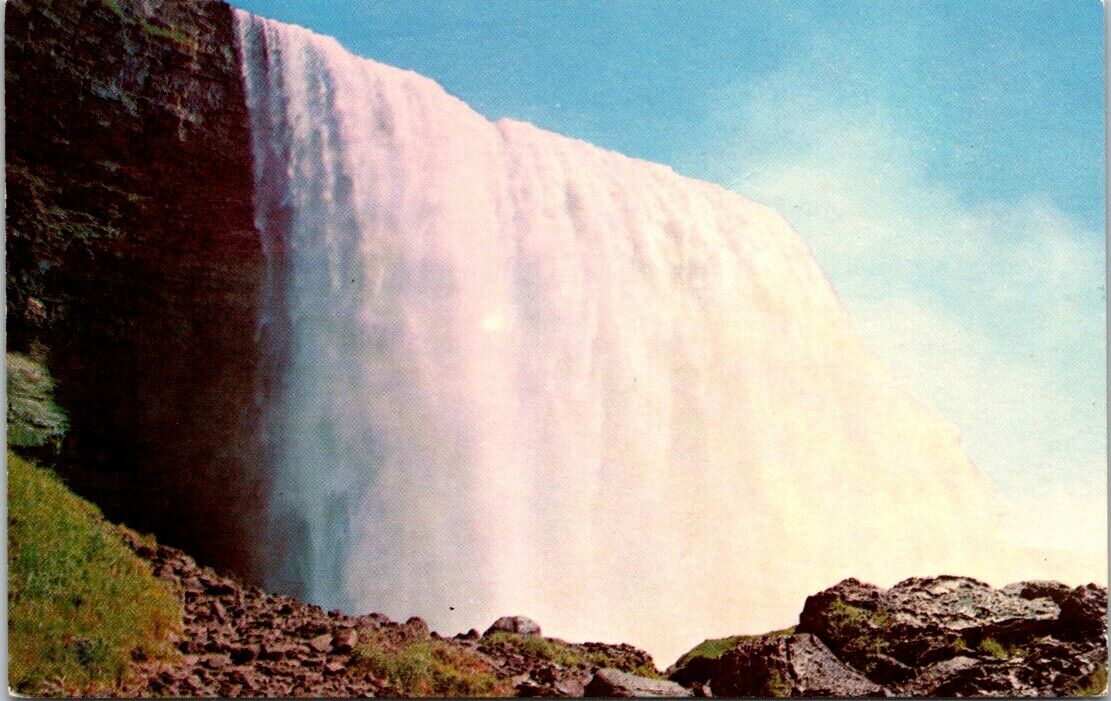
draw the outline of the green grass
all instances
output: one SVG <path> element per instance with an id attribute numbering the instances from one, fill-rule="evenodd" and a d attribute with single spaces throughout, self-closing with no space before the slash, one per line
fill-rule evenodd
<path id="1" fill-rule="evenodd" d="M 111 10 L 121 19 L 127 20 L 126 14 L 123 9 L 118 0 L 103 0 L 104 4 Z"/>
<path id="2" fill-rule="evenodd" d="M 789 697 L 791 694 L 791 686 L 784 677 L 783 673 L 778 668 L 774 668 L 769 671 L 768 678 L 765 683 L 765 687 L 764 691 L 768 697 L 777 698 Z"/>
<path id="3" fill-rule="evenodd" d="M 367 673 L 388 683 L 401 693 L 412 696 L 511 696 L 514 688 L 507 680 L 499 679 L 485 662 L 474 653 L 441 640 L 429 639 L 412 642 L 393 648 L 378 640 L 371 640 L 356 647 L 351 669 L 357 673 Z"/>
<path id="4" fill-rule="evenodd" d="M 984 639 L 980 642 L 979 648 L 986 653 L 997 659 L 1007 659 L 1009 656 L 1007 649 L 1000 643 L 992 638 L 989 637 Z"/>
<path id="5" fill-rule="evenodd" d="M 1075 688 L 1069 691 L 1066 695 L 1080 697 L 1090 697 L 1103 696 L 1108 686 L 1108 668 L 1102 664 Z"/>
<path id="6" fill-rule="evenodd" d="M 676 664 L 677 667 L 681 667 L 696 657 L 704 657 L 710 659 L 718 659 L 726 652 L 740 642 L 750 638 L 751 636 L 738 635 L 715 639 L 707 639 L 683 655 Z"/>
<path id="7" fill-rule="evenodd" d="M 840 626 L 850 628 L 870 628 L 887 629 L 891 624 L 891 618 L 885 611 L 875 611 L 855 606 L 838 599 L 831 602 L 829 609 L 830 618 L 834 626 Z"/>
<path id="8" fill-rule="evenodd" d="M 145 19 L 141 19 L 140 23 L 143 30 L 152 35 L 160 38 L 165 39 L 186 47 L 194 47 L 194 41 L 192 37 L 185 33 L 179 30 L 175 30 L 153 24 Z"/>
<path id="9" fill-rule="evenodd" d="M 560 641 L 533 635 L 524 635 L 502 631 L 497 631 L 483 637 L 484 644 L 493 645 L 504 645 L 513 651 L 526 657 L 534 657 L 543 659 L 550 663 L 566 667 L 581 665 L 596 667 L 610 667 L 648 678 L 663 678 L 652 665 L 644 664 L 631 667 L 599 650 L 590 650 Z"/>
<path id="10" fill-rule="evenodd" d="M 986 637 L 979 644 L 979 649 L 997 659 L 1003 660 L 1024 655 L 1026 651 L 1019 645 L 1006 645 L 990 637 Z"/>
<path id="11" fill-rule="evenodd" d="M 95 507 L 71 493 L 54 474 L 8 452 L 9 682 L 14 691 L 26 694 L 46 693 L 67 694 L 111 693 L 125 678 L 129 659 L 168 659 L 177 655 L 169 635 L 180 630 L 182 613 L 175 597 L 120 540 Z"/>
<path id="12" fill-rule="evenodd" d="M 754 639 L 763 636 L 753 635 L 737 635 L 715 639 L 707 639 L 683 655 L 676 663 L 675 667 L 682 667 L 698 656 L 710 659 L 718 659 L 734 646 L 741 642 Z M 770 636 L 790 636 L 796 631 L 794 626 L 788 628 L 774 631 L 764 634 Z"/>
<path id="13" fill-rule="evenodd" d="M 886 654 L 889 644 L 884 636 L 886 630 L 893 623 L 890 615 L 883 611 L 875 611 L 848 604 L 838 599 L 831 602 L 827 613 L 831 631 L 841 643 L 842 649 L 849 659 L 857 659 L 860 667 L 867 675 L 875 672 L 877 664 L 875 660 L 877 656 Z"/>
<path id="14" fill-rule="evenodd" d="M 54 381 L 45 367 L 18 353 L 6 353 L 8 408 L 7 412 L 8 444 L 17 447 L 34 447 L 48 445 L 58 447 L 68 427 L 67 415 L 53 402 Z"/>

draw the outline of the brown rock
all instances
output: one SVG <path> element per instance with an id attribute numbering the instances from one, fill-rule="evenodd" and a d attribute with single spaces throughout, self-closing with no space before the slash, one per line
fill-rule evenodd
<path id="1" fill-rule="evenodd" d="M 187 593 L 199 593 L 203 592 L 203 586 L 198 578 L 194 577 L 190 577 L 180 582 Z"/>
<path id="2" fill-rule="evenodd" d="M 358 635 L 356 631 L 352 629 L 339 630 L 333 635 L 332 642 L 333 651 L 337 653 L 348 653 L 353 651 L 358 642 Z"/>
<path id="3" fill-rule="evenodd" d="M 231 660 L 236 664 L 243 664 L 255 660 L 259 655 L 261 651 L 261 646 L 257 644 L 243 644 L 229 646 L 228 650 Z"/>
<path id="4" fill-rule="evenodd" d="M 1060 608 L 1049 598 L 1024 598 L 1015 590 L 997 590 L 982 582 L 966 577 L 942 576 L 927 578 L 909 578 L 886 590 L 849 579 L 806 599 L 797 632 L 814 634 L 827 644 L 837 656 L 875 681 L 885 685 L 898 685 L 912 677 L 916 670 L 936 661 L 952 657 L 964 647 L 974 646 L 987 637 L 997 640 L 1028 639 L 1047 634 L 1053 630 Z"/>
<path id="5" fill-rule="evenodd" d="M 289 643 L 276 642 L 274 643 L 267 643 L 261 646 L 259 658 L 269 660 L 284 660 L 288 661 L 297 656 L 308 652 L 308 648 L 302 645 Z"/>
<path id="6" fill-rule="evenodd" d="M 483 635 L 489 635 L 495 632 L 506 632 L 524 635 L 541 635 L 541 627 L 534 621 L 524 616 L 514 615 L 516 616 L 504 616 L 496 620 L 486 631 Z"/>
<path id="7" fill-rule="evenodd" d="M 223 624 L 227 622 L 227 613 L 224 607 L 218 599 L 213 599 L 210 605 L 210 608 L 214 619 Z"/>
<path id="8" fill-rule="evenodd" d="M 310 640 L 308 643 L 309 648 L 317 652 L 324 653 L 330 652 L 333 646 L 332 641 L 333 635 L 325 633 Z"/>
<path id="9" fill-rule="evenodd" d="M 1062 601 L 1058 629 L 1062 636 L 1068 637 L 1105 636 L 1107 623 L 1108 589 L 1095 584 L 1089 584 L 1075 589 Z"/>
<path id="10" fill-rule="evenodd" d="M 715 696 L 816 697 L 875 697 L 887 695 L 884 689 L 841 661 L 815 636 L 806 633 L 788 636 L 763 636 L 741 642 L 722 656 L 712 673 L 709 684 Z"/>
<path id="11" fill-rule="evenodd" d="M 232 661 L 228 655 L 220 654 L 211 654 L 205 656 L 202 660 L 202 664 L 209 669 L 217 670 L 231 665 Z"/>
<path id="12" fill-rule="evenodd" d="M 1030 599 L 1046 598 L 1059 605 L 1071 593 L 1072 589 L 1066 585 L 1053 581 L 1024 581 L 1005 586 L 1000 590 L 1005 594 Z"/>
<path id="13" fill-rule="evenodd" d="M 583 690 L 586 696 L 599 697 L 638 698 L 645 697 L 688 697 L 693 694 L 687 689 L 674 682 L 643 677 L 612 669 L 599 669 Z"/>

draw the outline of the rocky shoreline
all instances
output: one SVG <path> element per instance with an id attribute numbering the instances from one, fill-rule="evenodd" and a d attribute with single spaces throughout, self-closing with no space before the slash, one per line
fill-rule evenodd
<path id="1" fill-rule="evenodd" d="M 648 654 L 629 645 L 575 644 L 541 636 L 540 626 L 522 617 L 501 618 L 482 635 L 474 630 L 446 639 L 415 617 L 401 624 L 379 614 L 352 616 L 265 592 L 200 566 L 181 550 L 145 542 L 128 531 L 120 531 L 125 541 L 181 598 L 184 628 L 177 645 L 182 655 L 173 662 L 138 660 L 123 693 L 134 696 L 214 697 L 342 697 L 447 695 L 412 685 L 412 678 L 380 661 L 424 645 L 438 658 L 488 682 L 485 686 L 457 687 L 480 695 L 566 697 L 695 696 L 832 697 L 1066 696 L 1099 695 L 1106 685 L 1107 656 L 1106 625 L 1107 588 L 1095 585 L 1073 588 L 1054 582 L 1024 582 L 997 589 L 967 577 L 910 578 L 887 590 L 849 579 L 808 598 L 795 628 L 759 636 L 738 636 L 698 647 L 661 675 Z"/>

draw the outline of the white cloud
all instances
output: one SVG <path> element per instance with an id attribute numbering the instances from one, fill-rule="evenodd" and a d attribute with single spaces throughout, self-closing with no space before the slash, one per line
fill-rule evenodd
<path id="1" fill-rule="evenodd" d="M 1025 527 L 1016 537 L 1024 544 L 1106 550 L 1105 336 L 1104 241 L 1100 232 L 1086 230 L 1036 193 L 1021 201 L 968 205 L 953 188 L 930 177 L 924 156 L 932 146 L 904 127 L 884 105 L 864 99 L 833 100 L 834 91 L 800 66 L 769 76 L 754 92 L 725 98 L 719 120 L 731 121 L 740 137 L 723 155 L 735 163 L 735 189 L 780 210 L 809 244 L 874 349 L 892 365 L 914 393 L 938 409 L 959 427 L 969 456 L 999 488 L 1012 527 Z"/>

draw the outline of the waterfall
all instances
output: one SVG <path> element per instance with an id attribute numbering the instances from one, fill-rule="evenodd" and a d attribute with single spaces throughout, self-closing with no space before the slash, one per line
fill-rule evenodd
<path id="1" fill-rule="evenodd" d="M 267 374 L 258 395 L 272 489 L 258 547 L 267 559 L 268 585 L 325 605 L 404 618 L 419 614 L 445 634 L 486 625 L 498 615 L 524 613 L 562 637 L 628 642 L 649 648 L 663 664 L 702 638 L 793 624 L 804 596 L 848 576 L 889 584 L 901 576 L 983 572 L 991 536 L 992 494 L 963 453 L 955 430 L 905 391 L 893 374 L 868 351 L 806 245 L 777 213 L 722 188 L 522 123 L 488 120 L 426 78 L 349 54 L 330 38 L 236 11 L 253 140 L 256 221 L 267 263 L 260 337 L 267 351 Z"/>

